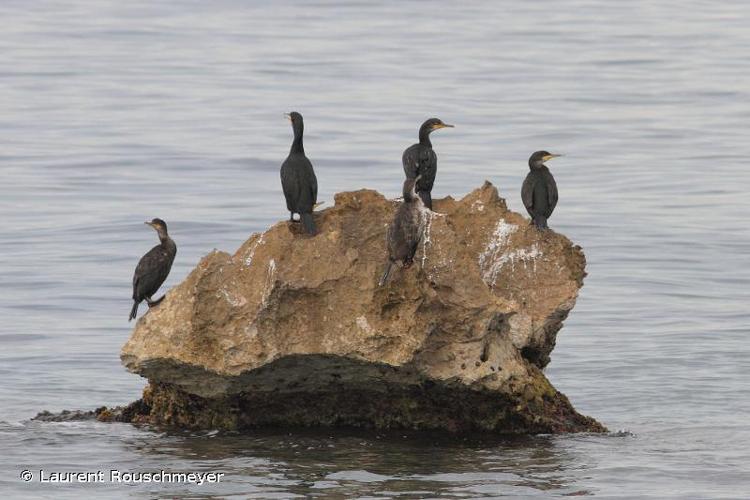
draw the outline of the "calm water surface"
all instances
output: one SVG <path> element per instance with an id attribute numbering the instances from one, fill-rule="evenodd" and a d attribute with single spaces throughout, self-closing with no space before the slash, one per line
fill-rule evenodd
<path id="1" fill-rule="evenodd" d="M 606 498 L 747 498 L 750 494 L 750 353 L 749 341 L 750 188 L 750 3 L 739 1 L 388 2 L 132 1 L 3 1 L 0 5 L 0 180 L 0 489 L 7 498 L 232 497 L 478 498 L 589 495 Z M 401 188 L 400 152 L 415 140 L 417 125 L 431 115 L 457 125 L 434 135 L 440 162 L 434 196 L 461 196 L 490 178 L 516 211 L 528 155 L 539 148 L 568 154 L 552 164 L 562 198 L 551 224 L 585 248 L 589 274 L 577 306 L 559 336 L 547 376 L 584 412 L 598 418 L 616 434 L 450 442 L 440 437 L 340 433 L 176 434 L 97 423 L 44 424 L 27 420 L 38 411 L 128 403 L 137 397 L 145 382 L 120 367 L 118 351 L 129 335 L 130 281 L 136 261 L 156 240 L 142 222 L 156 216 L 166 219 L 180 250 L 167 286 L 176 285 L 212 247 L 233 251 L 251 234 L 286 216 L 277 173 L 292 138 L 282 113 L 295 109 L 306 116 L 306 148 L 317 169 L 321 198 L 330 204 L 337 191 L 370 186 L 394 197 Z M 18 479 L 23 469 L 217 471 L 227 474 L 219 485 L 47 485 Z"/>

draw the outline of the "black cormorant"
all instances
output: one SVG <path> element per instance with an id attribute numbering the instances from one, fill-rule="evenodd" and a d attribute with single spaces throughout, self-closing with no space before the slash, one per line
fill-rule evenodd
<path id="1" fill-rule="evenodd" d="M 388 260 L 385 271 L 379 283 L 381 287 L 387 280 L 392 267 L 397 262 L 401 262 L 405 269 L 411 266 L 425 227 L 425 206 L 420 196 L 416 193 L 415 186 L 419 183 L 420 177 L 408 178 L 404 181 L 403 190 L 404 201 L 399 207 L 387 232 L 387 242 Z"/>
<path id="2" fill-rule="evenodd" d="M 129 317 L 129 321 L 136 317 L 138 307 L 141 301 L 146 300 L 149 306 L 152 307 L 160 303 L 164 296 L 155 301 L 151 299 L 168 276 L 176 254 L 177 248 L 173 240 L 168 235 L 166 222 L 158 218 L 154 218 L 151 222 L 144 222 L 156 230 L 160 240 L 160 244 L 154 247 L 141 258 L 135 270 L 133 281 L 133 297 L 134 303 Z"/>
<path id="3" fill-rule="evenodd" d="M 561 155 L 550 153 L 546 151 L 537 151 L 531 155 L 528 162 L 530 170 L 524 181 L 522 188 L 522 201 L 532 219 L 532 223 L 539 229 L 547 229 L 547 220 L 554 210 L 558 200 L 558 192 L 555 180 L 548 168 L 544 164 L 544 162 Z"/>
<path id="4" fill-rule="evenodd" d="M 435 180 L 437 165 L 437 157 L 433 149 L 429 136 L 432 131 L 439 129 L 454 126 L 446 124 L 437 118 L 430 118 L 423 123 L 419 130 L 419 142 L 411 146 L 404 151 L 402 158 L 403 167 L 407 178 L 415 178 L 420 175 L 421 177 L 416 187 L 417 192 L 423 200 L 425 206 L 431 210 L 432 206 L 431 192 Z"/>
<path id="5" fill-rule="evenodd" d="M 318 187 L 316 177 L 311 163 L 305 155 L 303 144 L 303 131 L 304 127 L 302 115 L 296 112 L 292 112 L 286 115 L 291 122 L 294 133 L 294 139 L 288 156 L 281 166 L 280 172 L 282 187 L 291 221 L 295 222 L 293 215 L 298 212 L 308 234 L 315 235 L 316 229 L 312 215 L 313 209 L 316 204 Z"/>

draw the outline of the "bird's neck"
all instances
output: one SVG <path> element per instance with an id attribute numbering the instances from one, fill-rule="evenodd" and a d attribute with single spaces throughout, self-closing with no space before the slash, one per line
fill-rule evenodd
<path id="1" fill-rule="evenodd" d="M 171 239 L 168 234 L 160 232 L 158 234 L 160 241 L 161 245 L 164 249 L 169 247 L 171 243 Z"/>
<path id="2" fill-rule="evenodd" d="M 294 129 L 294 139 L 291 148 L 290 153 L 304 153 L 303 140 L 303 131 L 300 129 Z"/>
<path id="3" fill-rule="evenodd" d="M 539 171 L 545 169 L 546 169 L 546 167 L 543 163 L 539 162 L 535 163 L 529 163 L 530 170 L 533 171 Z"/>
<path id="4" fill-rule="evenodd" d="M 430 134 L 431 130 L 424 128 L 425 129 L 420 129 L 419 134 L 419 143 L 426 146 L 431 147 L 432 147 L 432 145 L 430 139 Z"/>
<path id="5" fill-rule="evenodd" d="M 416 180 L 409 184 L 407 183 L 404 187 L 402 191 L 402 196 L 403 194 L 404 201 L 408 203 L 417 200 L 422 200 L 416 192 Z"/>

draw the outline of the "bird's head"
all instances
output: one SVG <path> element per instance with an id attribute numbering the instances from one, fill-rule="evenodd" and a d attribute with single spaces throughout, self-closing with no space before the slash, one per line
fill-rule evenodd
<path id="1" fill-rule="evenodd" d="M 543 150 L 534 152 L 530 157 L 528 162 L 530 167 L 537 167 L 543 165 L 545 162 L 563 155 L 549 153 L 549 152 Z"/>
<path id="2" fill-rule="evenodd" d="M 452 128 L 455 126 L 444 123 L 441 119 L 437 118 L 430 118 L 423 123 L 420 128 L 420 135 L 424 133 L 428 134 L 435 130 L 443 128 Z"/>
<path id="3" fill-rule="evenodd" d="M 144 223 L 150 226 L 156 230 L 160 237 L 167 235 L 167 226 L 166 222 L 159 218 L 155 218 L 150 221 Z"/>
<path id="4" fill-rule="evenodd" d="M 301 114 L 295 111 L 289 113 L 285 113 L 285 117 L 291 122 L 293 130 L 297 133 L 298 131 L 302 132 L 304 124 L 303 123 L 303 118 Z"/>

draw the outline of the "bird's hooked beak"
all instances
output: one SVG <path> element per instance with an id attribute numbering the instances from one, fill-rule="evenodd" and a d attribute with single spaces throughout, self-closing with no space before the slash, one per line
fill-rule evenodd
<path id="1" fill-rule="evenodd" d="M 149 221 L 147 221 L 145 222 L 143 223 L 152 227 L 154 227 L 153 223 Z"/>
<path id="2" fill-rule="evenodd" d="M 543 157 L 543 161 L 545 162 L 558 157 L 565 156 L 561 154 L 548 154 Z"/>
<path id="3" fill-rule="evenodd" d="M 442 123 L 437 124 L 433 125 L 432 129 L 435 130 L 445 128 L 454 128 L 454 125 Z"/>
<path id="4" fill-rule="evenodd" d="M 293 121 L 290 113 L 284 113 L 284 116 L 291 122 Z"/>

